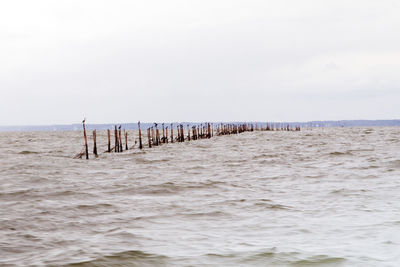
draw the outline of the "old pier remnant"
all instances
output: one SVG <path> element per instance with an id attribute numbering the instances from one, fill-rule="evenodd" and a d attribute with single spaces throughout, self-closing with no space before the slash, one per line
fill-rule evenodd
<path id="1" fill-rule="evenodd" d="M 170 143 L 168 141 L 170 138 L 171 143 L 177 142 L 181 143 L 187 141 L 202 139 L 209 139 L 215 136 L 231 135 L 233 134 L 237 135 L 245 132 L 262 131 L 299 131 L 301 130 L 300 126 L 292 124 L 284 123 L 217 123 L 214 129 L 214 123 L 206 122 L 207 123 L 187 124 L 186 126 L 187 132 L 186 134 L 184 125 L 181 123 L 176 124 L 177 136 L 175 139 L 173 131 L 174 126 L 172 122 L 169 127 L 162 123 L 162 135 L 157 122 L 147 128 L 147 140 L 149 149 L 150 148 Z M 128 141 L 128 132 L 126 129 L 122 129 L 122 125 L 114 125 L 114 138 L 115 145 L 111 148 L 111 130 L 107 128 L 107 149 L 102 153 L 110 153 L 113 151 L 117 153 L 123 152 L 123 137 L 125 144 L 125 150 L 129 150 Z M 87 160 L 89 157 L 89 153 L 85 120 L 85 118 L 82 122 L 84 138 L 84 151 L 78 154 L 73 158 L 81 158 L 85 155 Z M 98 157 L 97 130 L 93 130 L 93 154 Z M 140 121 L 138 121 L 138 129 L 139 149 L 144 149 Z M 134 144 L 138 143 L 134 137 Z M 134 149 L 135 145 L 130 148 Z M 168 131 L 170 128 L 170 134 Z"/>

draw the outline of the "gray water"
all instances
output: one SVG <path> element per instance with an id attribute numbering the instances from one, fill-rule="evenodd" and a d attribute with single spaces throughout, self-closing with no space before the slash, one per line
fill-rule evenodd
<path id="1" fill-rule="evenodd" d="M 211 139 L 170 144 L 140 151 L 136 148 L 120 154 L 102 154 L 96 159 L 72 159 L 82 148 L 82 132 L 38 132 L 0 133 L 0 266 L 9 266 L 400 266 L 400 128 L 371 128 L 345 128 L 307 129 L 300 132 L 249 132 L 237 135 L 215 137 Z M 98 134 L 99 152 L 106 150 L 105 132 Z M 134 139 L 130 131 L 131 146 Z"/>

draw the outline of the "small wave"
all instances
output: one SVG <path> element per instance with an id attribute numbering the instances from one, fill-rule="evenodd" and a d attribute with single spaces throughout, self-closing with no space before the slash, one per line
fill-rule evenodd
<path id="1" fill-rule="evenodd" d="M 106 208 L 113 207 L 113 205 L 106 203 L 100 203 L 96 204 L 92 204 L 94 205 L 87 204 L 83 204 L 75 206 L 79 209 L 87 209 L 91 210 L 99 208 Z"/>
<path id="2" fill-rule="evenodd" d="M 180 186 L 179 186 L 172 182 L 168 182 L 160 184 L 152 185 L 151 185 L 141 188 L 138 189 L 138 192 L 142 192 L 140 193 L 142 194 L 149 195 L 147 194 L 154 195 L 174 194 L 176 193 L 183 190 L 184 189 Z"/>
<path id="3" fill-rule="evenodd" d="M 252 265 L 252 264 L 263 263 L 269 263 L 264 266 L 270 265 L 277 266 L 332 266 L 336 266 L 346 261 L 346 258 L 337 257 L 333 257 L 325 255 L 318 255 L 307 258 L 304 259 L 299 252 L 277 252 L 275 247 L 269 251 L 260 252 L 249 256 L 242 260 L 244 263 Z"/>
<path id="4" fill-rule="evenodd" d="M 245 264 L 246 265 L 257 265 L 262 262 L 262 266 L 285 266 L 290 265 L 293 261 L 291 260 L 296 260 L 298 259 L 298 255 L 301 255 L 297 252 L 277 252 L 277 248 L 272 248 L 271 250 L 253 253 L 249 255 L 242 258 L 241 262 Z"/>
<path id="5" fill-rule="evenodd" d="M 330 155 L 335 156 L 339 156 L 354 155 L 349 151 L 344 152 L 337 151 L 329 153 Z"/>
<path id="6" fill-rule="evenodd" d="M 218 186 L 224 185 L 228 184 L 226 182 L 216 181 L 204 181 L 206 182 L 192 183 L 187 183 L 177 184 L 173 182 L 169 182 L 153 185 L 147 185 L 147 186 L 135 189 L 135 191 L 141 194 L 150 195 L 162 195 L 175 194 L 182 191 L 191 190 L 207 189 L 211 188 L 212 189 Z"/>
<path id="7" fill-rule="evenodd" d="M 279 204 L 268 203 L 264 202 L 257 202 L 253 205 L 260 206 L 262 206 L 268 209 L 275 210 L 291 210 L 292 208 L 292 207 Z"/>
<path id="8" fill-rule="evenodd" d="M 395 168 L 400 168 L 400 160 L 391 160 L 393 161 L 389 161 L 388 164 L 390 167 Z"/>
<path id="9" fill-rule="evenodd" d="M 348 195 L 356 195 L 370 191 L 365 189 L 356 190 L 352 190 L 343 188 L 341 189 L 336 189 L 331 191 L 330 194 Z"/>
<path id="10" fill-rule="evenodd" d="M 253 156 L 253 160 L 262 159 L 271 158 L 275 158 L 280 156 L 280 154 L 266 154 L 264 153 L 259 155 Z"/>
<path id="11" fill-rule="evenodd" d="M 373 148 L 364 148 L 362 149 L 352 149 L 347 152 L 371 152 L 376 150 Z"/>
<path id="12" fill-rule="evenodd" d="M 319 174 L 321 175 L 305 175 L 304 178 L 313 179 L 323 178 L 325 176 L 323 175 Z"/>
<path id="13" fill-rule="evenodd" d="M 206 182 L 192 183 L 191 183 L 185 186 L 185 188 L 190 189 L 205 189 L 210 188 L 212 189 L 216 187 L 216 186 L 227 185 L 228 183 L 220 181 L 204 181 Z"/>
<path id="14" fill-rule="evenodd" d="M 39 152 L 33 151 L 29 151 L 25 150 L 20 152 L 17 154 L 24 155 L 35 154 L 39 154 Z"/>
<path id="15" fill-rule="evenodd" d="M 18 197 L 30 195 L 31 193 L 36 192 L 32 189 L 25 189 L 21 190 L 8 192 L 0 192 L 0 197 Z"/>
<path id="16" fill-rule="evenodd" d="M 321 266 L 319 265 L 328 266 L 337 266 L 337 264 L 340 264 L 347 260 L 345 258 L 337 257 L 332 257 L 325 255 L 318 255 L 305 259 L 299 260 L 292 262 L 291 261 L 291 265 L 296 266 Z"/>
<path id="17" fill-rule="evenodd" d="M 161 163 L 168 162 L 172 159 L 170 158 L 154 159 L 149 159 L 138 157 L 136 159 L 135 157 L 135 162 L 141 164 L 150 164 Z"/>
<path id="18" fill-rule="evenodd" d="M 161 255 L 148 253 L 138 250 L 133 250 L 131 251 L 127 251 L 111 255 L 104 256 L 93 260 L 74 263 L 64 265 L 62 266 L 69 267 L 87 267 L 110 266 L 165 266 L 167 261 L 168 257 Z"/>
<path id="19" fill-rule="evenodd" d="M 191 217 L 214 217 L 227 216 L 231 216 L 229 215 L 231 214 L 220 211 L 214 211 L 210 212 L 201 212 L 185 213 L 181 213 L 181 215 Z"/>

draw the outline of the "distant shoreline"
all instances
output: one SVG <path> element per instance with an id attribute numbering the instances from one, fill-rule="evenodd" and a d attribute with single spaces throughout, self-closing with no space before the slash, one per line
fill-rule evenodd
<path id="1" fill-rule="evenodd" d="M 261 125 L 271 124 L 278 125 L 285 125 L 305 127 L 316 127 L 314 128 L 323 127 L 367 127 L 380 126 L 391 127 L 400 126 L 400 120 L 341 120 L 337 121 L 320 121 L 298 122 L 249 122 L 250 123 Z M 78 131 L 82 129 L 81 124 L 66 124 L 64 125 L 39 125 L 31 126 L 33 125 L 17 126 L 0 126 L 0 132 L 23 131 Z M 123 128 L 129 130 L 137 130 L 137 123 L 120 123 L 112 124 L 108 123 L 106 124 L 87 124 L 87 128 L 100 130 L 111 129 L 116 125 L 122 125 Z M 201 122 L 171 122 L 175 125 L 179 124 L 188 125 L 194 125 L 201 124 Z M 238 121 L 236 122 L 212 122 L 216 125 L 222 123 L 229 123 L 236 124 L 245 122 Z M 143 129 L 154 125 L 152 123 L 141 123 Z M 172 123 L 170 122 L 164 124 L 169 125 Z"/>

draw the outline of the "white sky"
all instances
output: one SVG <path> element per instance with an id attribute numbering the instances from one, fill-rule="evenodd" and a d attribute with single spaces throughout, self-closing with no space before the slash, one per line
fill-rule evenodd
<path id="1" fill-rule="evenodd" d="M 400 2 L 385 0 L 284 0 L 268 1 L 236 0 L 101 1 L 67 0 L 31 1 L 6 0 L 0 2 L 0 125 L 80 123 L 84 115 L 89 123 L 152 121 L 296 121 L 352 119 L 394 119 L 400 117 Z"/>

